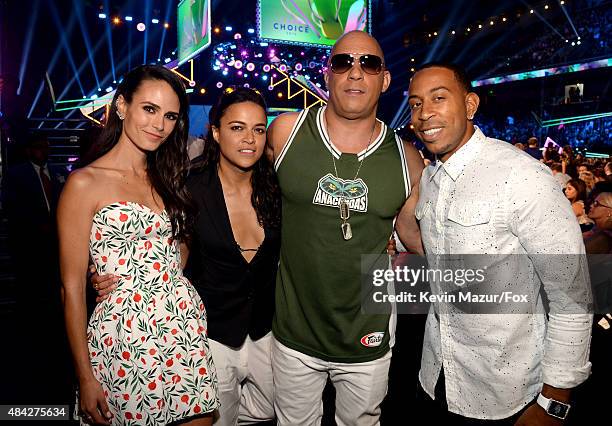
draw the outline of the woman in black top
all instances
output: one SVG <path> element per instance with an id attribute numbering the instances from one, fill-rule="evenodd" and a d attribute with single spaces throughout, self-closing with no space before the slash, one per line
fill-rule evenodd
<path id="1" fill-rule="evenodd" d="M 195 160 L 187 186 L 197 210 L 186 272 L 206 305 L 210 348 L 218 375 L 220 407 L 214 425 L 221 426 L 266 421 L 274 418 L 270 344 L 272 319 L 274 311 L 274 288 L 280 248 L 280 192 L 273 169 L 264 153 L 265 148 L 267 119 L 264 99 L 257 91 L 243 88 L 225 90 L 209 114 L 210 129 L 207 136 L 203 154 Z M 106 288 L 104 276 L 94 279 L 99 294 L 106 294 L 112 287 Z"/>
<path id="2" fill-rule="evenodd" d="M 274 287 L 280 247 L 280 194 L 273 168 L 264 154 L 266 138 L 266 108 L 263 97 L 256 91 L 244 88 L 227 89 L 209 113 L 210 128 L 202 156 L 194 162 L 194 171 L 187 184 L 198 212 L 187 269 L 194 285 L 200 294 L 207 308 L 210 345 L 219 378 L 220 416 L 214 425 L 230 425 L 269 420 L 274 417 L 270 343 L 271 322 L 274 311 Z"/>

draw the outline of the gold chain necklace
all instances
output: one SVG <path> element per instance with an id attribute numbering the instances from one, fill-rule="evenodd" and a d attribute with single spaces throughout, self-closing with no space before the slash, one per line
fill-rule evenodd
<path id="1" fill-rule="evenodd" d="M 350 209 L 347 201 L 345 197 L 341 195 L 339 203 L 339 209 L 341 222 L 341 229 L 344 240 L 348 241 L 353 237 L 351 225 L 348 221 L 350 217 Z M 365 160 L 367 151 L 372 141 L 376 126 L 376 122 L 375 120 L 371 134 L 362 159 L 359 163 L 359 165 L 353 181 L 357 180 L 359 174 Z M 333 152 L 332 155 L 332 160 L 336 179 L 340 182 L 340 178 L 337 169 Z M 332 143 L 331 136 L 329 132 L 329 127 L 325 119 L 325 123 L 328 130 L 328 134 L 329 138 Z"/>

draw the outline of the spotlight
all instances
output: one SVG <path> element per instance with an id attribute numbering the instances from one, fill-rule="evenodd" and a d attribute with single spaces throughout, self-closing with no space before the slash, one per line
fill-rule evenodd
<path id="1" fill-rule="evenodd" d="M 113 80 L 113 83 L 115 84 L 118 82 L 115 80 Z"/>
<path id="2" fill-rule="evenodd" d="M 413 72 L 415 71 L 415 68 L 410 68 L 410 71 Z"/>
<path id="3" fill-rule="evenodd" d="M 432 34 L 430 33 L 427 35 L 430 37 L 432 37 Z"/>
<path id="4" fill-rule="evenodd" d="M 544 8 L 545 9 L 547 10 L 549 7 L 548 5 L 545 5 Z"/>
<path id="5" fill-rule="evenodd" d="M 154 24 L 158 24 L 159 23 L 159 19 L 154 18 L 150 21 Z"/>
<path id="6" fill-rule="evenodd" d="M 233 28 L 230 26 L 226 26 L 225 29 L 227 31 L 231 31 L 229 32 L 233 31 Z"/>
<path id="7" fill-rule="evenodd" d="M 579 39 L 576 43 L 577 43 L 578 46 L 579 44 L 580 46 L 581 42 Z"/>
<path id="8" fill-rule="evenodd" d="M 109 93 L 114 89 L 110 86 L 108 87 L 104 90 L 108 93 Z"/>
<path id="9" fill-rule="evenodd" d="M 565 1 L 561 0 L 560 3 L 562 5 L 566 4 L 565 3 Z"/>
<path id="10" fill-rule="evenodd" d="M 454 29 L 453 31 L 452 29 L 451 34 L 455 35 L 456 33 Z"/>
<path id="11" fill-rule="evenodd" d="M 508 21 L 507 20 L 507 18 L 503 17 L 502 20 L 504 22 Z"/>
<path id="12" fill-rule="evenodd" d="M 220 32 L 220 28 L 216 27 L 214 29 L 214 33 L 218 34 Z"/>
<path id="13" fill-rule="evenodd" d="M 172 60 L 169 58 L 165 58 L 164 61 L 164 63 L 168 63 Z"/>
<path id="14" fill-rule="evenodd" d="M 569 43 L 569 40 L 567 39 L 564 41 L 567 43 Z"/>
<path id="15" fill-rule="evenodd" d="M 482 24 L 479 24 L 478 27 L 480 30 L 482 28 Z"/>
<path id="16" fill-rule="evenodd" d="M 103 13 L 99 13 L 98 16 L 101 19 L 106 19 L 107 15 Z"/>
<path id="17" fill-rule="evenodd" d="M 471 29 L 469 26 L 467 29 L 467 32 L 470 32 L 471 30 Z"/>
<path id="18" fill-rule="evenodd" d="M 168 29 L 170 25 L 168 25 L 170 24 L 166 22 L 165 24 L 164 22 L 164 28 Z"/>
<path id="19" fill-rule="evenodd" d="M 138 23 L 137 28 L 137 30 L 141 32 L 145 31 L 146 27 L 146 25 L 145 24 L 141 22 L 142 23 Z"/>
<path id="20" fill-rule="evenodd" d="M 576 45 L 576 43 L 572 41 L 571 45 L 574 46 Z"/>
<path id="21" fill-rule="evenodd" d="M 534 12 L 534 11 L 532 8 L 530 11 L 530 14 L 533 14 Z"/>
<path id="22" fill-rule="evenodd" d="M 490 22 L 491 27 L 492 26 L 494 25 L 494 21 L 492 19 Z"/>
<path id="23" fill-rule="evenodd" d="M 200 90 L 200 94 L 202 94 L 202 95 L 206 93 L 206 89 L 205 88 L 201 88 Z"/>
<path id="24" fill-rule="evenodd" d="M 254 34 L 255 30 L 251 28 L 249 28 L 248 31 L 249 34 Z"/>
<path id="25" fill-rule="evenodd" d="M 121 21 L 119 17 L 114 17 L 113 19 L 113 23 L 117 25 L 121 23 Z"/>
<path id="26" fill-rule="evenodd" d="M 98 95 L 97 94 L 93 94 L 95 95 L 92 95 L 90 99 L 93 100 L 98 99 Z"/>
<path id="27" fill-rule="evenodd" d="M 133 17 L 131 16 L 126 16 L 125 19 L 125 21 L 130 21 L 130 23 L 133 19 Z"/>
<path id="28" fill-rule="evenodd" d="M 436 32 L 433 33 L 435 37 L 436 36 L 439 34 Z"/>
<path id="29" fill-rule="evenodd" d="M 579 40 L 581 40 L 581 37 L 579 36 L 576 38 Z"/>
<path id="30" fill-rule="evenodd" d="M 411 62 L 415 62 L 415 59 L 413 58 L 411 58 Z"/>
<path id="31" fill-rule="evenodd" d="M 277 95 L 278 98 L 282 98 L 283 97 L 283 93 L 281 92 L 280 91 Z"/>

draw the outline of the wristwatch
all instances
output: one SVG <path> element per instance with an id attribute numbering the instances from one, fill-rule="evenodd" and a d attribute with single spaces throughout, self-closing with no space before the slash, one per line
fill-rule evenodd
<path id="1" fill-rule="evenodd" d="M 548 414 L 556 418 L 563 420 L 567 417 L 571 405 L 554 399 L 548 398 L 544 396 L 540 393 L 537 399 L 537 404 L 541 406 L 546 412 Z"/>

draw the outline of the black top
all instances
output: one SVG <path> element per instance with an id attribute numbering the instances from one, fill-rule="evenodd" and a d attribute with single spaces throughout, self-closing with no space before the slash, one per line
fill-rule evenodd
<path id="1" fill-rule="evenodd" d="M 254 340 L 264 337 L 271 329 L 272 318 L 274 313 L 274 290 L 280 250 L 280 229 L 264 229 L 265 237 L 255 256 L 250 263 L 242 256 L 240 249 L 234 238 L 222 189 L 216 167 L 211 167 L 190 176 L 187 185 L 198 211 L 195 222 L 194 235 L 186 272 L 203 300 L 207 313 L 209 337 L 223 344 L 233 347 L 240 347 L 248 334 Z"/>

